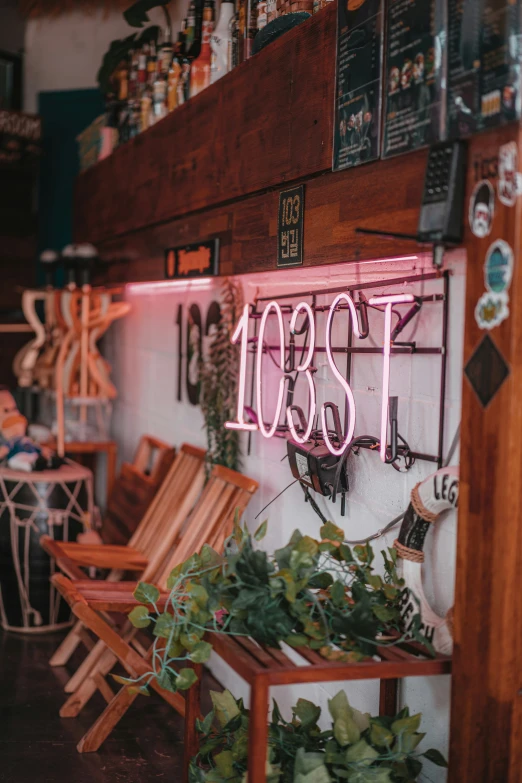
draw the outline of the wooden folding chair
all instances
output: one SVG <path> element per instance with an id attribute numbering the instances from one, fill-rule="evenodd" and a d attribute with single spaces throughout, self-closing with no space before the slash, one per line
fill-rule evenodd
<path id="1" fill-rule="evenodd" d="M 162 485 L 156 494 L 147 512 L 128 545 L 89 544 L 67 543 L 55 541 L 48 536 L 43 536 L 40 540 L 41 545 L 50 556 L 55 559 L 57 567 L 73 579 L 85 580 L 86 576 L 81 567 L 93 567 L 110 570 L 107 581 L 112 583 L 119 581 L 125 571 L 143 573 L 144 578 L 154 579 L 167 553 L 172 549 L 182 524 L 191 510 L 203 486 L 205 451 L 188 444 L 183 444 Z M 80 642 L 92 653 L 94 643 L 81 622 L 77 622 L 55 652 L 50 661 L 51 666 L 64 666 Z M 73 693 L 91 667 L 96 655 L 89 655 L 66 685 L 65 692 Z"/>
<path id="2" fill-rule="evenodd" d="M 104 544 L 128 544 L 144 517 L 156 493 L 162 484 L 175 458 L 175 449 L 162 441 L 149 435 L 143 435 L 140 440 L 132 463 L 124 462 L 109 497 L 100 533 Z"/>
<path id="3" fill-rule="evenodd" d="M 97 636 L 107 648 L 98 662 L 96 669 L 91 672 L 73 696 L 83 705 L 97 688 L 108 701 L 108 706 L 78 744 L 79 752 L 96 751 L 136 698 L 124 685 L 115 696 L 104 678 L 118 660 L 133 679 L 151 671 L 152 645 L 148 649 L 136 640 L 137 631 L 128 624 L 123 635 L 106 620 L 104 613 L 120 613 L 127 615 L 138 603 L 133 596 L 134 584 L 121 582 L 114 584 L 93 582 L 89 580 L 74 582 L 61 574 L 56 574 L 51 580 L 70 605 L 75 616 Z M 235 513 L 242 514 L 258 486 L 257 482 L 227 468 L 218 466 L 213 468 L 210 478 L 185 527 L 185 531 L 171 557 L 167 558 L 156 582 L 161 591 L 160 603 L 167 599 L 166 581 L 173 568 L 199 550 L 205 542 L 219 550 L 232 530 Z M 164 691 L 154 679 L 150 685 L 183 716 L 186 709 L 186 701 L 180 694 Z M 196 685 L 187 693 L 187 700 L 199 699 Z M 66 717 L 70 714 L 62 711 L 61 716 Z"/>

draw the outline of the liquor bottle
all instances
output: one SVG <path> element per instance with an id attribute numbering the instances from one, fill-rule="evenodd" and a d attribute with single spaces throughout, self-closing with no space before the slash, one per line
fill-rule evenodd
<path id="1" fill-rule="evenodd" d="M 238 13 L 237 9 L 230 22 L 230 29 L 229 33 L 231 42 L 229 50 L 229 71 L 236 67 L 239 63 L 239 45 L 238 22 Z"/>
<path id="2" fill-rule="evenodd" d="M 138 55 L 138 82 L 140 86 L 141 91 L 147 80 L 147 60 L 149 49 L 148 45 L 144 44 Z"/>
<path id="3" fill-rule="evenodd" d="M 178 85 L 181 72 L 181 62 L 180 62 L 183 44 L 183 30 L 178 35 L 178 39 L 174 48 L 174 52 L 167 79 L 167 108 L 169 112 L 175 109 L 178 104 L 177 97 Z"/>
<path id="4" fill-rule="evenodd" d="M 258 13 L 257 8 L 258 0 L 247 0 L 247 16 L 246 35 L 244 43 L 244 59 L 248 59 L 251 55 L 252 51 L 253 42 L 258 30 Z"/>
<path id="5" fill-rule="evenodd" d="M 153 113 L 154 121 L 158 121 L 167 115 L 167 80 L 164 74 L 158 74 L 153 86 Z"/>
<path id="6" fill-rule="evenodd" d="M 210 40 L 214 26 L 214 0 L 205 0 L 203 12 L 202 34 L 200 54 L 193 62 L 191 66 L 190 79 L 190 96 L 193 97 L 208 87 L 210 83 L 211 69 L 211 53 Z"/>
<path id="7" fill-rule="evenodd" d="M 186 34 L 185 41 L 185 54 L 189 60 L 193 60 L 199 56 L 202 42 L 203 6 L 203 0 L 190 0 L 187 16 Z"/>
<path id="8" fill-rule="evenodd" d="M 230 70 L 230 50 L 232 42 L 230 25 L 235 13 L 234 0 L 222 0 L 219 19 L 211 38 L 212 61 L 211 62 L 211 83 L 215 82 Z"/>
<path id="9" fill-rule="evenodd" d="M 257 7 L 257 24 L 256 26 L 258 31 L 264 28 L 268 22 L 267 13 L 267 0 L 258 0 Z"/>
<path id="10" fill-rule="evenodd" d="M 118 75 L 118 100 L 122 102 L 126 102 L 128 98 L 129 86 L 129 65 L 127 61 L 122 61 L 121 67 L 120 67 Z"/>
<path id="11" fill-rule="evenodd" d="M 158 65 L 157 61 L 156 48 L 153 40 L 150 45 L 149 52 L 147 59 L 147 83 L 152 86 L 153 86 L 155 79 L 156 81 L 157 65 Z"/>

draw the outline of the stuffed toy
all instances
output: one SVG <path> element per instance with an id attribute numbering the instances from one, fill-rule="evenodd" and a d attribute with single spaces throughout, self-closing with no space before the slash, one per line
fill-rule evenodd
<path id="1" fill-rule="evenodd" d="M 64 462 L 48 448 L 37 444 L 26 435 L 27 425 L 27 419 L 18 411 L 16 403 L 7 387 L 0 387 L 0 464 L 5 464 L 13 470 L 22 470 L 27 472 L 58 468 Z"/>

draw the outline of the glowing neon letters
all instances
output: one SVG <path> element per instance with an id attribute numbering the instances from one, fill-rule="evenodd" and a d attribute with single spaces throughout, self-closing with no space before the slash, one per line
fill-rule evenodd
<path id="1" fill-rule="evenodd" d="M 372 297 L 369 301 L 370 306 L 376 306 L 385 305 L 384 351 L 383 376 L 381 418 L 380 451 L 381 461 L 386 462 L 389 405 L 390 368 L 391 346 L 391 324 L 392 308 L 393 304 L 408 303 L 414 302 L 414 297 L 409 294 L 400 294 L 396 295 L 388 295 Z"/>
<path id="2" fill-rule="evenodd" d="M 306 429 L 302 437 L 297 433 L 292 416 L 291 406 L 288 406 L 286 413 L 288 426 L 295 441 L 302 444 L 306 442 L 310 437 L 312 431 L 316 406 L 315 386 L 312 373 L 309 369 L 313 360 L 315 345 L 315 323 L 314 316 L 311 306 L 304 302 L 300 302 L 296 307 L 293 314 L 290 326 L 290 333 L 295 335 L 297 318 L 301 312 L 305 312 L 308 318 L 310 343 L 306 360 L 296 368 L 297 372 L 305 372 L 309 387 L 309 410 L 308 423 Z"/>
<path id="3" fill-rule="evenodd" d="M 230 429 L 253 431 L 259 429 L 267 440 L 275 435 L 282 413 L 287 377 L 285 370 L 286 347 L 283 314 L 277 301 L 271 301 L 266 307 L 262 315 L 256 349 L 255 376 L 258 424 L 245 422 L 245 400 L 248 338 L 249 304 L 245 305 L 243 312 L 232 338 L 232 343 L 236 344 L 241 340 L 241 352 L 238 397 L 237 421 L 227 422 L 225 426 Z M 353 392 L 348 382 L 336 366 L 332 349 L 332 328 L 334 316 L 340 305 L 347 306 L 354 336 L 361 337 L 355 304 L 348 294 L 342 292 L 333 301 L 328 311 L 325 339 L 325 350 L 331 371 L 344 390 L 349 416 L 347 431 L 343 442 L 337 448 L 329 435 L 325 403 L 321 407 L 321 428 L 325 444 L 331 453 L 340 456 L 355 434 L 356 408 Z M 298 316 L 303 313 L 308 320 L 309 345 L 306 357 L 296 369 L 298 373 L 305 373 L 309 390 L 309 413 L 305 431 L 298 433 L 292 415 L 292 405 L 286 408 L 286 421 L 292 436 L 298 443 L 305 443 L 311 436 L 317 406 L 312 364 L 316 345 L 316 327 L 312 308 L 306 302 L 300 302 L 294 309 L 290 324 L 290 333 L 295 335 Z M 386 462 L 389 406 L 391 344 L 391 322 L 393 305 L 414 302 L 414 296 L 410 294 L 393 294 L 371 297 L 369 304 L 376 307 L 384 306 L 383 382 L 382 387 L 380 454 L 382 460 Z M 267 427 L 263 414 L 263 359 L 267 319 L 273 311 L 276 317 L 279 336 L 279 367 L 282 373 L 279 383 L 276 408 L 272 424 Z"/>

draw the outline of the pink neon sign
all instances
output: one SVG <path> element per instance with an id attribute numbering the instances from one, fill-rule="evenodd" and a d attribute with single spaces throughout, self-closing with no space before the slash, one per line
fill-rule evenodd
<path id="1" fill-rule="evenodd" d="M 255 369 L 255 385 L 259 425 L 246 423 L 244 411 L 246 384 L 249 312 L 249 305 L 245 306 L 232 338 L 233 345 L 241 341 L 241 352 L 238 397 L 237 420 L 224 425 L 230 429 L 253 431 L 259 429 L 267 440 L 275 435 L 281 416 L 286 383 L 285 364 L 286 347 L 283 314 L 277 301 L 271 301 L 262 313 L 256 350 Z M 347 304 L 353 332 L 357 338 L 361 336 L 355 303 L 347 293 L 340 293 L 329 307 L 326 327 L 325 342 L 327 359 L 332 373 L 344 390 L 349 416 L 349 422 L 346 435 L 339 447 L 335 446 L 329 435 L 325 403 L 321 407 L 321 428 L 325 444 L 332 454 L 340 456 L 354 436 L 356 420 L 356 408 L 353 392 L 348 382 L 336 366 L 332 349 L 332 333 L 333 319 L 340 304 Z M 290 324 L 290 332 L 295 335 L 298 316 L 302 314 L 308 319 L 310 343 L 306 357 L 296 369 L 298 373 L 305 373 L 309 391 L 309 413 L 305 433 L 298 433 L 293 419 L 291 405 L 286 409 L 286 420 L 293 439 L 304 444 L 311 436 L 317 406 L 315 386 L 311 368 L 316 344 L 316 328 L 313 310 L 306 302 L 300 302 L 294 309 Z M 389 406 L 391 345 L 391 322 L 393 305 L 413 302 L 415 298 L 410 294 L 393 294 L 373 297 L 368 301 L 371 306 L 384 306 L 383 383 L 381 411 L 380 457 L 386 462 Z M 263 400 L 264 396 L 262 379 L 263 361 L 267 320 L 273 311 L 276 317 L 279 336 L 279 367 L 282 373 L 279 383 L 276 408 L 272 424 L 267 427 L 263 414 Z"/>
<path id="2" fill-rule="evenodd" d="M 398 295 L 390 295 L 378 296 L 370 298 L 369 304 L 373 306 L 385 305 L 384 351 L 383 374 L 383 381 L 381 415 L 380 454 L 381 459 L 384 463 L 386 459 L 389 405 L 390 368 L 391 346 L 391 324 L 392 308 L 393 304 L 410 303 L 414 302 L 414 297 L 409 294 L 400 294 Z"/>
<path id="3" fill-rule="evenodd" d="M 315 386 L 312 373 L 309 369 L 313 360 L 315 345 L 315 323 L 314 316 L 311 306 L 304 302 L 300 302 L 296 307 L 293 314 L 290 326 L 290 333 L 295 335 L 297 318 L 301 312 L 305 312 L 307 316 L 309 327 L 310 343 L 305 361 L 296 368 L 297 372 L 304 372 L 308 381 L 309 389 L 309 411 L 308 422 L 306 430 L 302 438 L 296 431 L 290 406 L 289 405 L 286 412 L 288 425 L 293 438 L 299 443 L 303 444 L 309 439 L 312 431 L 316 404 Z"/>

